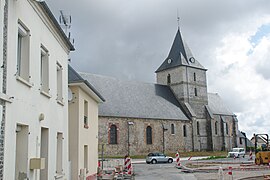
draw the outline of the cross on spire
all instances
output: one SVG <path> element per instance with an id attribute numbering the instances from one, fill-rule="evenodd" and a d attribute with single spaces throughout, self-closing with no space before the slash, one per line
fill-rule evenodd
<path id="1" fill-rule="evenodd" d="M 177 17 L 178 29 L 180 29 L 180 21 L 179 12 L 177 8 Z"/>

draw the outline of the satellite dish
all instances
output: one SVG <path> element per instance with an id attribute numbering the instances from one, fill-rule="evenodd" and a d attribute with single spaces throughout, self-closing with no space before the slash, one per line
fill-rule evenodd
<path id="1" fill-rule="evenodd" d="M 69 87 L 68 89 L 68 101 L 71 101 L 73 98 L 73 93 Z"/>

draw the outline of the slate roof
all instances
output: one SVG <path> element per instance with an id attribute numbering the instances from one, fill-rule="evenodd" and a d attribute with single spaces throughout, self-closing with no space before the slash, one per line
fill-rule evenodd
<path id="1" fill-rule="evenodd" d="M 211 113 L 215 114 L 226 115 L 234 116 L 234 114 L 225 104 L 221 98 L 217 93 L 208 93 L 208 106 L 211 112 Z"/>
<path id="2" fill-rule="evenodd" d="M 140 118 L 160 119 L 175 120 L 188 120 L 180 108 L 180 106 L 177 100 L 168 86 L 148 83 L 135 82 L 125 81 L 121 81 L 114 78 L 104 76 L 85 73 L 79 73 L 81 77 L 85 79 L 92 84 L 103 95 L 106 100 L 107 101 L 99 106 L 99 115 L 102 116 L 123 117 Z"/>
<path id="3" fill-rule="evenodd" d="M 247 140 L 247 147 L 255 147 L 254 143 L 248 139 Z"/>
<path id="4" fill-rule="evenodd" d="M 168 69 L 180 66 L 188 66 L 201 69 L 206 70 L 194 57 L 191 51 L 188 46 L 185 42 L 182 37 L 179 29 L 178 29 L 173 43 L 170 51 L 168 56 L 158 69 L 155 71 L 158 72 Z M 191 58 L 193 58 L 196 60 L 193 62 L 191 62 Z M 168 61 L 170 58 L 171 62 L 169 63 Z"/>
<path id="5" fill-rule="evenodd" d="M 90 88 L 102 101 L 106 101 L 105 100 L 101 95 L 88 81 L 84 79 L 69 65 L 68 66 L 68 84 L 77 83 L 82 83 L 86 84 L 88 88 Z"/>

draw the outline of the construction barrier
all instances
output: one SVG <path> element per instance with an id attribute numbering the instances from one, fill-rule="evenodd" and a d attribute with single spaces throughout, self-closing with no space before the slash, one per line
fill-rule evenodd
<path id="1" fill-rule="evenodd" d="M 124 159 L 124 161 L 117 159 L 109 159 L 103 160 L 103 169 L 99 167 L 98 169 L 97 178 L 100 179 L 131 179 L 133 178 L 134 170 L 132 166 L 132 161 L 130 157 L 126 156 Z M 100 166 L 101 162 L 97 165 Z"/>
<path id="2" fill-rule="evenodd" d="M 176 167 L 179 168 L 181 167 L 180 158 L 180 156 L 178 152 L 176 154 Z"/>
<path id="3" fill-rule="evenodd" d="M 130 157 L 126 157 L 125 159 L 124 168 L 127 172 L 128 175 L 131 175 L 132 173 L 132 167 L 131 158 Z"/>
<path id="4" fill-rule="evenodd" d="M 228 167 L 228 175 L 232 175 L 232 167 Z"/>
<path id="5" fill-rule="evenodd" d="M 252 151 L 250 150 L 249 156 L 249 160 L 252 160 Z"/>
<path id="6" fill-rule="evenodd" d="M 222 167 L 219 167 L 218 174 L 218 180 L 224 180 L 224 173 Z"/>

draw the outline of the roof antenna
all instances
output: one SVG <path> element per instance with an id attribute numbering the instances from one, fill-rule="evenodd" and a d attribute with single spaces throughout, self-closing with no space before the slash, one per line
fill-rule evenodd
<path id="1" fill-rule="evenodd" d="M 71 15 L 65 15 L 63 11 L 64 10 L 60 10 L 60 13 L 59 22 L 62 28 L 63 28 L 66 35 L 70 41 L 74 44 L 74 39 L 71 38 L 71 32 L 70 32 L 72 21 Z"/>
<path id="2" fill-rule="evenodd" d="M 177 7 L 177 17 L 178 29 L 180 29 L 180 25 L 179 20 L 180 22 L 179 11 Z"/>
<path id="3" fill-rule="evenodd" d="M 65 33 L 67 34 L 68 29 L 72 28 L 71 27 L 71 16 L 69 15 L 64 15 L 64 14 L 63 10 L 60 10 L 60 14 L 61 14 L 59 18 L 60 24 L 60 25 L 64 26 Z"/>

